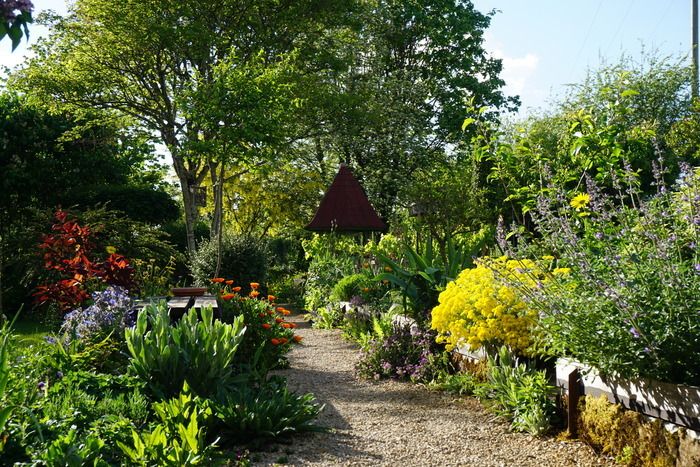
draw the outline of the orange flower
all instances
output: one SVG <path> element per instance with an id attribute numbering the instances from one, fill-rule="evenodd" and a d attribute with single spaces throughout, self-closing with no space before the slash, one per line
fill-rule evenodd
<path id="1" fill-rule="evenodd" d="M 292 329 L 297 327 L 295 323 L 285 322 L 283 324 L 282 322 L 282 327 L 286 328 L 287 329 Z"/>
<path id="2" fill-rule="evenodd" d="M 221 297 L 222 299 L 227 301 L 232 299 L 236 295 L 233 293 L 222 294 Z"/>
<path id="3" fill-rule="evenodd" d="M 224 282 L 228 285 L 231 285 L 235 282 L 232 280 L 227 280 Z"/>
<path id="4" fill-rule="evenodd" d="M 274 338 L 273 338 L 270 340 L 273 345 L 275 345 L 275 346 L 280 344 L 281 343 L 280 339 Z"/>
<path id="5" fill-rule="evenodd" d="M 276 311 L 281 312 L 286 309 L 280 306 L 278 306 L 277 308 L 276 306 Z"/>
<path id="6" fill-rule="evenodd" d="M 268 323 L 263 323 L 262 326 L 264 329 L 269 330 L 271 327 L 272 326 Z"/>
<path id="7" fill-rule="evenodd" d="M 366 287 L 364 287 L 363 289 L 362 287 L 362 292 L 364 293 L 368 293 L 370 289 Z"/>
<path id="8" fill-rule="evenodd" d="M 220 277 L 218 277 L 211 279 L 212 284 L 213 283 L 221 283 L 225 281 L 225 279 Z"/>
<path id="9" fill-rule="evenodd" d="M 264 313 L 259 313 L 258 316 L 261 317 L 261 318 L 266 316 L 266 314 Z"/>
<path id="10" fill-rule="evenodd" d="M 294 342 L 296 343 L 300 343 L 303 339 L 303 337 L 298 335 L 294 335 L 293 338 Z"/>
<path id="11" fill-rule="evenodd" d="M 279 338 L 279 343 L 284 344 L 286 344 L 288 341 L 289 340 L 283 337 L 281 338 Z"/>
<path id="12" fill-rule="evenodd" d="M 260 285 L 260 284 L 255 282 L 251 282 L 250 285 L 250 287 L 254 290 L 258 289 Z"/>
<path id="13" fill-rule="evenodd" d="M 239 292 L 241 291 L 241 287 L 239 286 L 235 287 L 232 288 L 233 292 Z"/>
<path id="14" fill-rule="evenodd" d="M 267 297 L 268 301 L 272 302 L 276 300 L 276 297 L 273 295 L 268 295 Z"/>
<path id="15" fill-rule="evenodd" d="M 250 296 L 254 298 L 256 298 L 259 294 L 260 293 L 256 290 L 253 290 L 250 292 Z"/>
<path id="16" fill-rule="evenodd" d="M 274 320 L 278 323 L 282 323 L 284 320 L 281 318 L 277 318 Z"/>

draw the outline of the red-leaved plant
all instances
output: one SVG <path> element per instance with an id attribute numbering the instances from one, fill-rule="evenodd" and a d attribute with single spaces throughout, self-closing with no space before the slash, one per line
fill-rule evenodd
<path id="1" fill-rule="evenodd" d="M 44 270 L 50 273 L 48 282 L 38 286 L 34 294 L 36 301 L 39 305 L 47 303 L 55 303 L 64 313 L 79 306 L 89 298 L 87 286 L 91 280 L 97 279 L 110 285 L 117 285 L 129 289 L 136 288 L 133 280 L 134 270 L 125 256 L 113 253 L 103 262 L 94 263 L 90 258 L 93 248 L 91 240 L 92 232 L 89 226 L 81 226 L 75 218 L 70 217 L 65 211 L 58 209 L 54 215 L 56 222 L 51 226 L 52 233 L 43 236 L 42 241 L 39 247 L 42 252 Z"/>

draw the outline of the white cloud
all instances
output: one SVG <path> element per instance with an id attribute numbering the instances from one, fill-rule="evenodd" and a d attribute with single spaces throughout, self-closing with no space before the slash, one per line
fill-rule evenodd
<path id="1" fill-rule="evenodd" d="M 508 56 L 500 49 L 495 49 L 489 54 L 495 58 L 501 59 L 503 64 L 503 70 L 501 76 L 506 83 L 505 90 L 507 94 L 522 94 L 527 89 L 528 81 L 536 72 L 539 62 L 539 57 L 532 52 L 520 57 L 514 57 Z"/>

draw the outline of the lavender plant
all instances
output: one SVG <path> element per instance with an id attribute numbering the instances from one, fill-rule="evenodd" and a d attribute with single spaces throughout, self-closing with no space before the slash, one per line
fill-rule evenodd
<path id="1" fill-rule="evenodd" d="M 132 313 L 133 301 L 126 289 L 116 286 L 111 286 L 103 291 L 93 292 L 92 297 L 93 303 L 87 307 L 74 310 L 66 315 L 60 330 L 60 334 L 65 344 L 70 344 L 78 342 L 96 342 L 106 337 L 111 333 L 115 336 L 122 337 L 124 328 L 134 325 L 134 318 Z"/>
<path id="2" fill-rule="evenodd" d="M 604 373 L 648 377 L 676 383 L 700 384 L 700 360 L 694 357 L 700 350 L 700 255 L 698 251 L 700 240 L 700 176 L 685 165 L 673 191 L 669 191 L 663 181 L 663 165 L 659 162 L 654 166 L 657 194 L 644 200 L 638 192 L 635 174 L 628 170 L 624 179 L 614 179 L 614 193 L 604 193 L 590 177 L 585 179 L 587 189 L 569 200 L 560 191 L 547 198 L 540 198 L 533 219 L 541 237 L 533 246 L 552 255 L 543 257 L 547 267 L 565 272 L 534 288 L 520 283 L 514 283 L 540 313 L 539 341 L 547 352 L 572 357 L 597 368 Z M 533 251 L 532 246 L 520 249 L 519 254 Z M 503 278 L 511 282 L 517 278 Z"/>

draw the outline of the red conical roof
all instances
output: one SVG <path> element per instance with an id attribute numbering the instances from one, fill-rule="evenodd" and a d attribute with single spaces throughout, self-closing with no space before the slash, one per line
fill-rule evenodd
<path id="1" fill-rule="evenodd" d="M 341 164 L 339 171 L 323 198 L 312 221 L 306 226 L 306 230 L 319 231 L 351 232 L 366 231 L 385 231 L 388 227 L 379 217 L 369 201 L 362 187 L 345 164 Z"/>

